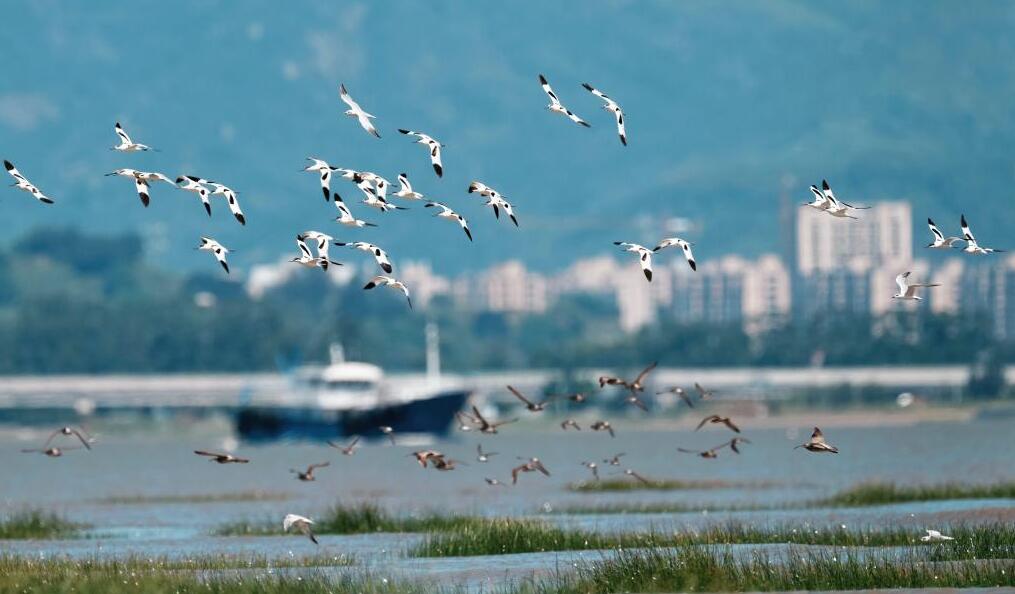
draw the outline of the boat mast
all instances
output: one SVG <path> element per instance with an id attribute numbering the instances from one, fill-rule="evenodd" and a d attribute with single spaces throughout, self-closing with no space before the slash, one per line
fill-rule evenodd
<path id="1" fill-rule="evenodd" d="M 426 375 L 428 383 L 432 385 L 439 385 L 441 375 L 440 364 L 439 329 L 436 323 L 432 321 L 428 321 L 425 327 L 426 349 Z"/>

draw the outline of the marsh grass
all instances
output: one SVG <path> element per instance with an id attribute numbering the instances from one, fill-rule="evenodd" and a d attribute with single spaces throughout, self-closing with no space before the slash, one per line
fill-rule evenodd
<path id="1" fill-rule="evenodd" d="M 385 532 L 392 533 L 403 532 L 407 533 L 436 532 L 465 528 L 485 521 L 484 519 L 468 516 L 449 515 L 433 512 L 420 515 L 396 515 L 374 504 L 365 503 L 354 505 L 335 505 L 315 519 L 315 532 L 319 534 L 356 534 Z M 273 520 L 254 521 L 243 520 L 225 524 L 215 528 L 214 534 L 221 536 L 279 534 L 281 530 L 281 522 Z"/>
<path id="2" fill-rule="evenodd" d="M 42 539 L 71 538 L 76 537 L 81 529 L 86 528 L 85 525 L 72 522 L 54 513 L 33 509 L 24 509 L 12 513 L 0 519 L 0 540 L 7 539 Z"/>
<path id="3" fill-rule="evenodd" d="M 140 494 L 121 496 L 113 496 L 96 499 L 95 503 L 121 505 L 170 504 L 195 504 L 270 501 L 284 501 L 291 498 L 289 494 L 258 491 L 240 491 L 242 492 L 207 494 L 190 494 L 176 495 L 172 494 L 158 495 L 148 495 Z"/>
<path id="4" fill-rule="evenodd" d="M 299 557 L 293 556 L 271 557 L 259 554 L 241 555 L 225 555 L 217 554 L 188 557 L 147 557 L 133 556 L 122 558 L 101 558 L 95 557 L 79 559 L 67 557 L 55 557 L 43 559 L 11 555 L 0 555 L 0 575 L 17 574 L 29 574 L 40 571 L 94 573 L 103 572 L 129 573 L 191 570 L 206 571 L 245 569 L 280 568 L 342 567 L 355 565 L 353 556 L 320 554 Z"/>
<path id="5" fill-rule="evenodd" d="M 701 490 L 747 488 L 763 488 L 776 486 L 772 483 L 758 482 L 757 483 L 714 480 L 683 480 L 665 479 L 651 480 L 643 482 L 633 478 L 609 478 L 611 479 L 594 480 L 571 483 L 567 486 L 568 490 L 575 492 L 597 493 L 602 492 L 619 492 L 641 490 Z"/>
<path id="6" fill-rule="evenodd" d="M 892 483 L 883 483 L 874 482 L 860 484 L 842 491 L 830 497 L 810 502 L 811 507 L 854 507 L 925 501 L 972 499 L 1015 499 L 1015 482 L 1006 482 L 978 485 L 970 485 L 954 483 L 946 483 L 934 485 L 899 485 Z"/>

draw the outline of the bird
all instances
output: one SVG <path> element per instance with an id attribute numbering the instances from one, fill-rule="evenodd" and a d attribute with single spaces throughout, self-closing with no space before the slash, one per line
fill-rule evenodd
<path id="1" fill-rule="evenodd" d="M 499 486 L 506 487 L 506 485 L 497 479 L 495 478 L 484 478 L 485 482 L 490 486 Z"/>
<path id="2" fill-rule="evenodd" d="M 656 368 L 658 362 L 653 362 L 641 371 L 634 381 L 630 382 L 618 377 L 606 376 L 601 376 L 598 380 L 601 388 L 607 385 L 617 385 L 625 387 L 633 393 L 644 392 L 644 381 L 648 374 Z"/>
<path id="3" fill-rule="evenodd" d="M 600 480 L 598 469 L 598 464 L 594 462 L 584 461 L 580 463 L 587 468 L 592 473 L 595 480 Z"/>
<path id="4" fill-rule="evenodd" d="M 432 137 L 424 133 L 399 128 L 399 132 L 405 135 L 416 136 L 418 140 L 416 142 L 424 145 L 428 147 L 433 168 L 438 178 L 442 177 L 442 171 L 441 148 L 445 146 Z"/>
<path id="5" fill-rule="evenodd" d="M 408 287 L 404 283 L 389 276 L 381 275 L 376 275 L 364 286 L 364 290 L 369 290 L 379 286 L 387 286 L 400 291 L 404 294 L 407 300 L 410 311 L 412 308 L 412 304 Z"/>
<path id="6" fill-rule="evenodd" d="M 376 227 L 377 225 L 360 219 L 356 219 L 348 208 L 343 202 L 336 200 L 335 204 L 340 213 L 339 217 L 335 218 L 335 221 L 345 226 L 358 228 L 369 227 Z"/>
<path id="7" fill-rule="evenodd" d="M 919 539 L 924 542 L 938 542 L 951 541 L 955 538 L 942 534 L 940 531 L 931 529 L 925 529 L 926 534 Z"/>
<path id="8" fill-rule="evenodd" d="M 489 198 L 484 205 L 491 206 L 495 215 L 495 218 L 499 219 L 500 210 L 503 209 L 513 223 L 518 227 L 518 221 L 514 214 L 512 205 L 506 201 L 505 197 L 496 190 L 489 186 L 481 182 L 473 180 L 468 187 L 468 193 L 477 193 L 481 196 Z"/>
<path id="9" fill-rule="evenodd" d="M 806 202 L 802 204 L 805 205 L 820 211 L 825 211 L 830 204 L 830 202 L 823 192 L 816 186 L 812 184 L 809 188 L 814 196 L 814 200 L 811 202 Z"/>
<path id="10" fill-rule="evenodd" d="M 620 458 L 626 455 L 626 454 L 622 452 L 616 454 L 610 458 L 603 459 L 603 463 L 607 464 L 611 466 L 619 466 L 621 463 Z"/>
<path id="11" fill-rule="evenodd" d="M 340 450 L 343 455 L 350 456 L 355 455 L 356 447 L 361 437 L 355 436 L 348 445 L 343 445 L 330 441 L 327 442 L 330 446 Z"/>
<path id="12" fill-rule="evenodd" d="M 208 215 L 211 216 L 210 191 L 204 184 L 210 183 L 208 181 L 198 177 L 187 175 L 177 177 L 176 182 L 177 186 L 183 190 L 193 192 L 198 195 Z M 185 185 L 180 186 L 181 183 Z"/>
<path id="13" fill-rule="evenodd" d="M 956 237 L 952 236 L 946 237 L 942 234 L 931 218 L 927 219 L 928 226 L 934 237 L 933 242 L 927 245 L 926 248 L 939 249 L 950 249 L 956 246 L 954 244 L 959 241 L 964 241 L 964 239 L 960 237 Z"/>
<path id="14" fill-rule="evenodd" d="M 600 420 L 591 424 L 589 428 L 594 431 L 608 431 L 612 439 L 615 436 L 614 430 L 609 421 Z"/>
<path id="15" fill-rule="evenodd" d="M 116 121 L 114 128 L 115 132 L 120 140 L 119 144 L 109 149 L 122 152 L 136 152 L 154 150 L 150 147 L 143 144 L 133 142 L 129 136 L 124 130 L 120 123 Z"/>
<path id="16" fill-rule="evenodd" d="M 583 403 L 587 400 L 588 396 L 587 394 L 579 392 L 571 394 L 566 396 L 568 400 L 579 404 Z"/>
<path id="17" fill-rule="evenodd" d="M 635 392 L 630 392 L 625 398 L 625 402 L 632 405 L 637 407 L 644 411 L 648 412 L 648 407 L 638 396 Z"/>
<path id="18" fill-rule="evenodd" d="M 322 270 L 327 271 L 329 264 L 341 265 L 341 263 L 332 261 L 325 257 L 314 256 L 304 240 L 304 234 L 299 234 L 296 238 L 296 242 L 301 254 L 299 257 L 293 257 L 290 261 L 309 268 L 315 268 L 320 267 Z"/>
<path id="19" fill-rule="evenodd" d="M 710 399 L 714 396 L 715 392 L 712 390 L 707 390 L 703 387 L 696 381 L 694 385 L 696 391 L 698 392 L 699 398 L 701 400 L 706 400 Z"/>
<path id="20" fill-rule="evenodd" d="M 205 456 L 210 458 L 210 460 L 219 464 L 237 463 L 244 464 L 249 463 L 249 459 L 242 458 L 226 453 L 221 453 L 199 450 L 195 450 L 194 453 L 201 456 Z"/>
<path id="21" fill-rule="evenodd" d="M 287 514 L 283 520 L 283 528 L 285 532 L 289 532 L 290 528 L 294 527 L 305 535 L 317 546 L 319 543 L 312 530 L 313 520 L 296 514 Z"/>
<path id="22" fill-rule="evenodd" d="M 497 452 L 483 452 L 481 444 L 477 444 L 477 461 L 485 463 L 489 461 L 489 457 L 497 455 Z"/>
<path id="23" fill-rule="evenodd" d="M 727 443 L 728 445 L 733 452 L 739 454 L 740 451 L 737 444 L 744 443 L 752 443 L 748 439 L 741 437 L 735 437 L 728 442 Z"/>
<path id="24" fill-rule="evenodd" d="M 837 217 L 856 218 L 848 215 L 848 210 L 864 210 L 872 207 L 866 206 L 856 206 L 837 199 L 834 194 L 827 180 L 822 180 L 822 193 L 828 201 L 825 211 L 832 215 Z"/>
<path id="25" fill-rule="evenodd" d="M 463 462 L 442 456 L 437 458 L 434 458 L 432 462 L 435 469 L 439 471 L 450 471 L 455 469 L 458 464 L 467 465 Z"/>
<path id="26" fill-rule="evenodd" d="M 298 480 L 306 482 L 314 481 L 316 480 L 314 473 L 315 469 L 329 466 L 331 462 L 323 462 L 309 465 L 304 472 L 297 469 L 290 469 L 290 472 L 296 474 Z"/>
<path id="27" fill-rule="evenodd" d="M 506 387 L 513 395 L 521 401 L 530 412 L 540 412 L 544 410 L 546 406 L 550 401 L 550 399 L 544 400 L 540 402 L 533 402 L 527 398 L 516 389 L 510 385 Z"/>
<path id="28" fill-rule="evenodd" d="M 83 430 L 79 430 L 68 426 L 64 426 L 52 432 L 44 444 L 42 448 L 48 448 L 50 444 L 58 435 L 67 436 L 73 436 L 77 438 L 86 449 L 90 450 L 94 439 L 87 435 Z"/>
<path id="29" fill-rule="evenodd" d="M 327 234 L 318 231 L 308 230 L 297 235 L 297 240 L 305 243 L 309 240 L 315 246 L 317 255 L 319 257 L 327 259 L 329 254 L 330 243 L 334 238 Z"/>
<path id="30" fill-rule="evenodd" d="M 750 441 L 745 438 L 737 437 L 731 440 L 707 450 L 700 451 L 681 448 L 676 448 L 681 452 L 695 454 L 703 458 L 710 459 L 718 458 L 718 450 L 728 447 L 735 453 L 739 454 L 740 452 L 738 445 L 740 443 L 750 443 Z"/>
<path id="31" fill-rule="evenodd" d="M 195 249 L 212 252 L 225 271 L 229 274 L 229 268 L 226 257 L 230 250 L 211 237 L 201 237 L 201 244 Z"/>
<path id="32" fill-rule="evenodd" d="M 938 283 L 908 283 L 908 278 L 912 272 L 907 271 L 898 275 L 895 280 L 899 288 L 899 292 L 891 297 L 894 299 L 907 300 L 922 300 L 922 297 L 915 294 L 917 288 L 926 288 L 940 286 Z"/>
<path id="33" fill-rule="evenodd" d="M 468 193 L 478 193 L 479 195 L 484 197 L 501 196 L 501 194 L 491 187 L 479 181 L 472 180 L 468 188 Z"/>
<path id="34" fill-rule="evenodd" d="M 427 468 L 429 463 L 436 460 L 444 458 L 444 454 L 435 450 L 419 450 L 409 454 L 410 457 L 415 457 L 417 462 L 422 468 Z"/>
<path id="35" fill-rule="evenodd" d="M 381 433 L 388 437 L 392 445 L 396 445 L 395 438 L 395 434 L 394 429 L 390 426 L 379 426 L 378 428 Z"/>
<path id="36" fill-rule="evenodd" d="M 436 207 L 442 210 L 433 216 L 455 221 L 460 225 L 470 241 L 474 241 L 472 235 L 468 227 L 468 223 L 464 217 L 457 213 L 445 204 L 440 202 L 430 201 L 423 206 L 427 208 Z"/>
<path id="37" fill-rule="evenodd" d="M 582 83 L 583 87 L 592 94 L 604 101 L 603 109 L 614 114 L 616 120 L 619 138 L 623 145 L 627 146 L 627 140 L 625 128 L 625 121 L 623 112 L 619 105 L 609 97 L 587 83 Z"/>
<path id="38" fill-rule="evenodd" d="M 657 252 L 668 247 L 674 246 L 678 246 L 682 249 L 684 256 L 693 272 L 696 271 L 696 263 L 691 249 L 692 243 L 678 237 L 664 238 L 653 250 L 653 252 Z"/>
<path id="39" fill-rule="evenodd" d="M 211 195 L 221 195 L 225 197 L 229 208 L 234 217 L 241 225 L 245 225 L 245 217 L 240 207 L 234 190 L 220 183 L 210 181 L 207 183 L 213 187 Z"/>
<path id="40" fill-rule="evenodd" d="M 837 448 L 826 443 L 823 433 L 818 427 L 814 427 L 814 429 L 809 440 L 803 444 L 798 445 L 793 449 L 803 448 L 809 451 L 819 453 L 832 453 L 836 454 L 840 452 Z"/>
<path id="41" fill-rule="evenodd" d="M 512 484 L 516 484 L 520 473 L 535 472 L 540 472 L 546 476 L 550 476 L 550 473 L 538 458 L 534 457 L 528 459 L 522 458 L 518 458 L 522 460 L 526 460 L 523 464 L 513 468 L 511 472 L 512 478 Z"/>
<path id="42" fill-rule="evenodd" d="M 687 394 L 685 390 L 681 387 L 672 387 L 662 391 L 656 392 L 656 395 L 669 394 L 673 394 L 678 397 L 687 404 L 691 408 L 695 408 L 692 400 Z"/>
<path id="43" fill-rule="evenodd" d="M 399 191 L 394 193 L 393 196 L 408 200 L 423 200 L 423 194 L 414 191 L 408 179 L 407 174 L 403 172 L 398 175 L 398 179 L 400 186 Z"/>
<path id="44" fill-rule="evenodd" d="M 386 252 L 375 244 L 364 242 L 353 242 L 349 243 L 335 241 L 334 245 L 342 247 L 349 247 L 372 254 L 380 267 L 384 272 L 389 274 L 394 271 Z M 326 255 L 326 253 L 318 255 Z"/>
<path id="45" fill-rule="evenodd" d="M 332 172 L 340 169 L 330 165 L 326 161 L 313 157 L 309 157 L 305 158 L 312 163 L 304 167 L 303 171 L 308 172 L 318 172 L 320 177 L 320 182 L 322 191 L 325 201 L 329 201 L 331 197 L 330 182 L 332 176 Z M 336 191 L 334 194 L 336 204 L 342 202 L 341 197 Z"/>
<path id="46" fill-rule="evenodd" d="M 652 257 L 653 251 L 639 244 L 627 242 L 615 241 L 613 244 L 624 248 L 624 251 L 634 253 L 638 255 L 643 272 L 647 280 L 651 282 L 653 273 L 652 268 Z"/>
<path id="47" fill-rule="evenodd" d="M 651 485 L 654 483 L 642 475 L 632 469 L 624 469 L 623 474 L 634 478 L 643 484 L 647 485 Z"/>
<path id="48" fill-rule="evenodd" d="M 340 99 L 350 107 L 344 113 L 345 115 L 356 118 L 360 126 L 368 133 L 378 138 L 381 138 L 380 134 L 370 120 L 376 118 L 362 109 L 356 101 L 352 99 L 343 82 L 340 86 Z"/>
<path id="49" fill-rule="evenodd" d="M 6 170 L 17 182 L 11 186 L 29 193 L 39 201 L 46 204 L 53 204 L 54 200 L 43 194 L 40 190 L 18 171 L 15 167 L 9 160 L 5 160 L 4 165 Z"/>
<path id="50" fill-rule="evenodd" d="M 466 412 L 458 411 L 455 414 L 459 422 L 459 430 L 466 432 L 472 431 L 475 425 L 479 424 L 477 420 Z"/>
<path id="51" fill-rule="evenodd" d="M 576 420 L 569 418 L 561 422 L 560 425 L 561 429 L 566 431 L 569 427 L 574 429 L 580 431 L 581 429 Z"/>
<path id="52" fill-rule="evenodd" d="M 577 124 L 586 127 L 591 127 L 588 123 L 565 107 L 564 107 L 551 87 L 543 74 L 539 74 L 539 81 L 544 91 L 551 101 L 547 106 L 547 110 L 564 115 Z"/>
<path id="53" fill-rule="evenodd" d="M 992 253 L 1002 252 L 1005 250 L 990 248 L 986 248 L 979 246 L 969 227 L 963 213 L 960 221 L 964 239 L 966 242 L 966 246 L 962 251 L 975 255 L 986 255 Z"/>
<path id="54" fill-rule="evenodd" d="M 472 415 L 476 420 L 479 432 L 490 434 L 496 434 L 498 427 L 515 422 L 519 419 L 513 418 L 508 420 L 492 423 L 484 418 L 476 406 L 472 406 Z"/>
<path id="55" fill-rule="evenodd" d="M 737 433 L 741 432 L 738 426 L 728 417 L 724 417 L 716 414 L 712 414 L 704 418 L 698 425 L 695 430 L 699 430 L 706 424 L 723 424 L 733 431 Z"/>
<path id="56" fill-rule="evenodd" d="M 157 172 L 149 172 L 139 171 L 127 168 L 122 168 L 106 174 L 106 176 L 116 176 L 129 177 L 134 180 L 136 189 L 143 206 L 148 207 L 150 202 L 150 183 L 156 181 L 162 181 L 173 185 L 173 180 L 161 173 Z"/>
<path id="57" fill-rule="evenodd" d="M 21 453 L 40 453 L 49 457 L 53 457 L 54 458 L 63 456 L 65 452 L 80 448 L 71 447 L 65 448 L 49 447 L 51 448 L 33 449 L 22 449 Z"/>

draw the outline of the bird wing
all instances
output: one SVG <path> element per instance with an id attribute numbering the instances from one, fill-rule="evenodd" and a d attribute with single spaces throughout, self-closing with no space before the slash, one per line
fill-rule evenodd
<path id="1" fill-rule="evenodd" d="M 906 280 L 910 273 L 908 271 L 898 275 L 895 280 L 899 288 L 899 294 L 906 295 L 909 287 Z"/>
<path id="2" fill-rule="evenodd" d="M 129 136 L 122 127 L 118 121 L 114 128 L 116 133 L 123 143 L 128 145 L 133 144 Z"/>
<path id="3" fill-rule="evenodd" d="M 653 362 L 653 363 L 646 367 L 637 377 L 634 383 L 639 385 L 649 373 L 657 366 L 657 362 Z"/>
<path id="4" fill-rule="evenodd" d="M 304 257 L 309 258 L 313 257 L 310 250 L 302 238 L 302 236 L 298 236 L 296 241 L 298 246 Z"/>
<path id="5" fill-rule="evenodd" d="M 518 391 L 518 390 L 511 386 L 507 386 L 507 389 L 516 397 L 528 406 L 531 406 L 533 403 Z"/>
<path id="6" fill-rule="evenodd" d="M 344 85 L 343 82 L 340 86 L 340 99 L 349 106 L 351 110 L 362 113 L 363 111 L 357 102 L 351 98 Z"/>
<path id="7" fill-rule="evenodd" d="M 625 124 L 625 117 L 622 110 L 618 107 L 614 110 L 613 110 L 615 114 L 618 132 L 618 135 L 623 145 L 627 145 L 626 133 Z"/>
<path id="8" fill-rule="evenodd" d="M 944 237 L 932 220 L 928 217 L 928 226 L 930 230 L 935 237 L 937 241 L 942 242 L 944 241 Z"/>
<path id="9" fill-rule="evenodd" d="M 647 280 L 651 282 L 652 278 L 652 260 L 651 256 L 652 252 L 646 249 L 646 250 L 641 251 L 640 264 L 644 274 L 646 276 Z"/>
<path id="10" fill-rule="evenodd" d="M 441 145 L 435 141 L 430 144 L 430 155 L 433 168 L 438 177 L 442 177 L 442 170 Z"/>
<path id="11" fill-rule="evenodd" d="M 963 234 L 964 239 L 968 242 L 975 246 L 976 241 L 966 220 L 963 213 L 960 220 L 961 227 Z"/>
<path id="12" fill-rule="evenodd" d="M 75 429 L 71 429 L 72 434 L 77 437 L 85 448 L 89 450 L 91 449 L 90 440 L 85 437 L 82 433 Z"/>
<path id="13" fill-rule="evenodd" d="M 728 417 L 724 418 L 722 422 L 730 429 L 737 433 L 741 432 L 740 428 Z"/>
<path id="14" fill-rule="evenodd" d="M 534 468 L 546 476 L 550 476 L 550 472 L 544 466 L 541 461 L 536 461 L 532 463 Z"/>
<path id="15" fill-rule="evenodd" d="M 544 91 L 548 96 L 553 104 L 557 105 L 561 104 L 558 98 L 544 76 L 545 75 L 539 74 L 539 80 L 541 85 Z"/>
<path id="16" fill-rule="evenodd" d="M 207 451 L 199 450 L 195 450 L 194 453 L 198 455 L 217 458 L 225 457 L 228 455 Z"/>
<path id="17" fill-rule="evenodd" d="M 695 430 L 697 431 L 698 430 L 703 427 L 706 423 L 714 421 L 716 419 L 718 419 L 717 415 L 712 415 L 705 417 L 697 426 Z"/>
<path id="18" fill-rule="evenodd" d="M 825 440 L 822 431 L 816 426 L 813 431 L 810 439 L 811 443 L 817 443 L 824 444 Z"/>
<path id="19" fill-rule="evenodd" d="M 324 462 L 322 463 L 318 463 L 312 464 L 308 466 L 307 471 L 308 473 L 314 470 L 314 469 L 326 467 L 330 466 L 330 462 Z"/>
<path id="20" fill-rule="evenodd" d="M 479 424 L 488 426 L 489 422 L 484 418 L 478 409 L 474 404 L 472 407 L 473 415 Z"/>
<path id="21" fill-rule="evenodd" d="M 680 243 L 685 258 L 692 269 L 692 270 L 696 270 L 696 262 L 693 255 L 691 248 L 691 244 L 685 240 Z"/>

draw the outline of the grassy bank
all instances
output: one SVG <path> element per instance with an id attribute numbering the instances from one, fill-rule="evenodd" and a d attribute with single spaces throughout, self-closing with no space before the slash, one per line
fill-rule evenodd
<path id="1" fill-rule="evenodd" d="M 374 504 L 366 503 L 354 505 L 335 505 L 319 516 L 315 518 L 315 531 L 319 534 L 353 534 L 387 532 L 436 532 L 464 528 L 485 521 L 480 518 L 432 513 L 404 516 L 396 515 Z M 221 525 L 215 530 L 215 534 L 222 536 L 245 535 L 269 535 L 281 533 L 281 520 L 272 519 L 260 521 L 245 520 Z"/>
<path id="2" fill-rule="evenodd" d="M 927 501 L 969 499 L 1015 499 L 1015 482 L 1001 482 L 992 484 L 974 485 L 948 483 L 933 485 L 921 485 L 905 486 L 892 483 L 865 483 L 844 490 L 830 497 L 812 502 L 812 507 L 853 507 Z"/>
<path id="3" fill-rule="evenodd" d="M 72 522 L 56 514 L 33 509 L 16 511 L 0 519 L 0 540 L 7 539 L 44 539 L 71 538 L 76 536 L 80 530 L 86 526 Z"/>
<path id="4" fill-rule="evenodd" d="M 32 558 L 0 554 L 0 575 L 31 574 L 36 572 L 79 573 L 83 574 L 108 572 L 117 573 L 151 573 L 187 570 L 204 571 L 273 568 L 343 567 L 355 565 L 354 558 L 347 555 L 319 554 L 300 557 L 292 556 L 270 557 L 258 554 L 234 555 L 217 554 L 188 557 L 164 557 L 88 558 L 76 559 L 68 557 Z"/>
<path id="5" fill-rule="evenodd" d="M 646 482 L 631 478 L 613 478 L 594 481 L 584 481 L 572 483 L 567 486 L 568 490 L 575 492 L 597 493 L 602 492 L 619 492 L 641 490 L 701 490 L 747 488 L 769 488 L 778 485 L 764 482 L 740 482 L 716 480 L 687 480 L 665 479 L 650 479 Z"/>

